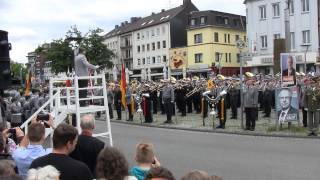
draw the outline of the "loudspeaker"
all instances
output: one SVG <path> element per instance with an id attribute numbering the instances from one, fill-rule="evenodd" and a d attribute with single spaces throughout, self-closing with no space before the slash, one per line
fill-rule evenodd
<path id="1" fill-rule="evenodd" d="M 8 41 L 8 32 L 0 30 L 0 58 L 9 58 L 9 52 L 11 49 L 11 45 Z M 2 59 L 0 59 L 0 60 L 4 60 Z"/>
<path id="2" fill-rule="evenodd" d="M 10 59 L 7 58 L 5 61 L 5 58 L 0 58 L 0 89 L 7 89 L 11 84 L 11 78 L 10 63 Z"/>

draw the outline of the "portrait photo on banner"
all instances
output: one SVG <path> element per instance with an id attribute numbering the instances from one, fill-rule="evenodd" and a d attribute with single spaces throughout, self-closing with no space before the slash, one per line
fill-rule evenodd
<path id="1" fill-rule="evenodd" d="M 299 120 L 299 89 L 295 86 L 291 86 L 293 87 L 280 88 L 276 89 L 276 107 L 278 119 L 279 123 L 290 122 Z"/>
<path id="2" fill-rule="evenodd" d="M 288 53 L 281 53 L 280 60 L 281 73 L 282 87 L 286 87 L 291 86 L 296 84 L 296 60 L 295 56 L 293 56 Z"/>

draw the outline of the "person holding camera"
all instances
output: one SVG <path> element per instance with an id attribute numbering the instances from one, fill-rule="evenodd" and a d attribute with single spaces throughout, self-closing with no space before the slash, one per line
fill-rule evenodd
<path id="1" fill-rule="evenodd" d="M 28 135 L 24 136 L 21 142 L 19 147 L 13 152 L 12 156 L 18 168 L 19 175 L 24 179 L 28 178 L 27 177 L 28 171 L 31 164 L 33 160 L 37 159 L 37 158 L 48 154 L 53 150 L 51 149 L 47 149 L 43 148 L 43 144 L 45 140 L 45 123 L 47 127 L 48 126 L 53 127 L 53 119 L 51 115 L 47 114 L 42 117 L 47 116 L 47 119 L 42 118 L 38 117 L 33 119 L 31 123 L 32 124 L 28 126 Z"/>

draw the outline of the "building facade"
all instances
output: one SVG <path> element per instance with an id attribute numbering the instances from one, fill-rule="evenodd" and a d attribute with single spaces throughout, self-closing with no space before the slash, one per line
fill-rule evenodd
<path id="1" fill-rule="evenodd" d="M 225 75 L 238 75 L 240 72 L 240 53 L 236 46 L 236 43 L 239 39 L 246 40 L 246 28 L 245 30 L 246 20 L 244 16 L 214 11 L 199 11 L 190 13 L 189 18 L 189 25 L 187 30 L 188 38 L 188 63 L 187 74 L 197 74 L 206 77 L 211 71 L 211 66 L 216 66 L 219 71 L 218 73 Z"/>
<path id="2" fill-rule="evenodd" d="M 116 36 L 121 40 L 119 54 L 121 54 L 120 61 L 131 67 L 133 74 L 130 78 L 146 79 L 146 73 L 150 74 L 152 80 L 163 78 L 163 72 L 164 66 L 169 66 L 168 57 L 169 59 L 169 49 L 174 47 L 187 46 L 187 35 L 186 28 L 188 24 L 188 14 L 193 11 L 199 11 L 190 0 L 183 0 L 183 5 L 167 10 L 162 9 L 160 13 L 153 13 L 149 16 L 141 18 L 131 18 L 130 23 L 126 22 L 108 33 L 105 37 L 107 42 L 108 41 Z M 126 44 L 127 41 L 131 44 Z"/>
<path id="3" fill-rule="evenodd" d="M 290 39 L 290 47 L 287 48 L 292 55 L 296 57 L 297 61 L 297 71 L 304 72 L 305 58 L 306 62 L 307 72 L 314 71 L 315 67 L 314 65 L 319 55 L 319 26 L 315 26 L 318 22 L 318 16 L 319 8 L 317 0 L 289 0 L 290 4 L 289 8 L 287 4 L 287 0 L 246 0 L 244 3 L 246 4 L 247 20 L 247 33 L 249 50 L 253 57 L 251 61 L 248 61 L 248 65 L 251 66 L 254 73 L 258 73 L 273 74 L 274 58 L 274 39 Z M 285 8 L 289 10 L 289 30 L 286 29 L 285 16 Z M 286 31 L 291 33 L 286 34 Z"/>

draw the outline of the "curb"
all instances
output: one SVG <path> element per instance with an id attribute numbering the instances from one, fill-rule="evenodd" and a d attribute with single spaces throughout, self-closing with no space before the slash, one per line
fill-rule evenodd
<path id="1" fill-rule="evenodd" d="M 168 129 L 185 131 L 200 132 L 210 133 L 221 134 L 237 135 L 246 136 L 266 137 L 288 138 L 299 139 L 320 139 L 320 137 L 310 137 L 306 136 L 290 135 L 283 135 L 269 134 L 259 133 L 251 132 L 253 133 L 245 132 L 230 132 L 217 130 L 201 129 L 190 128 L 176 127 L 165 126 L 149 124 L 143 123 L 142 125 L 141 123 L 129 122 L 121 120 L 110 120 L 110 122 L 119 124 L 134 125 L 134 126 L 147 127 L 163 129 Z"/>

